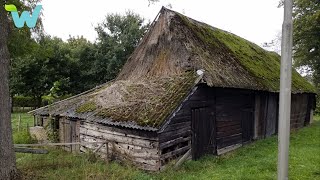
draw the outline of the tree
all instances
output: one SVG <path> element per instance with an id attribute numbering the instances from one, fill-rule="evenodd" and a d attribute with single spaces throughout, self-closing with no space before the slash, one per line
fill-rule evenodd
<path id="1" fill-rule="evenodd" d="M 29 32 L 24 29 L 19 31 L 10 26 L 9 22 L 12 21 L 8 16 L 8 15 L 4 8 L 5 3 L 9 4 L 14 3 L 18 8 L 23 6 L 25 10 L 29 10 L 36 4 L 40 1 L 38 0 L 9 0 L 5 1 L 0 1 L 0 179 L 17 179 L 18 177 L 15 160 L 15 155 L 14 151 L 12 134 L 11 119 L 10 97 L 9 86 L 9 78 L 10 60 L 10 56 L 8 46 L 12 45 L 13 48 L 15 44 L 9 44 L 20 34 L 29 34 L 31 37 L 31 33 L 27 33 Z M 39 32 L 41 28 L 35 28 Z M 18 44 L 22 44 L 22 42 L 18 40 Z M 20 39 L 23 36 L 19 36 Z M 16 53 L 20 53 L 17 50 Z"/>
<path id="2" fill-rule="evenodd" d="M 307 67 L 313 75 L 313 81 L 318 90 L 318 95 L 320 92 L 320 5 L 319 0 L 294 0 L 294 9 L 293 13 L 294 17 L 294 42 L 293 40 L 294 46 L 294 67 Z M 318 97 L 318 106 L 320 102 L 320 100 Z M 318 111 L 320 110 L 319 106 Z"/>
<path id="3" fill-rule="evenodd" d="M 97 50 L 96 56 L 96 60 L 94 66 L 95 77 L 97 78 L 97 82 L 100 83 L 114 79 L 118 73 L 141 39 L 145 33 L 149 26 L 149 23 L 144 23 L 144 19 L 138 15 L 128 11 L 124 17 L 118 14 L 111 14 L 107 15 L 106 19 L 103 23 L 99 24 L 96 28 L 98 35 L 96 46 Z"/>
<path id="4" fill-rule="evenodd" d="M 295 0 L 294 3 L 294 60 L 295 66 L 308 66 L 312 69 L 314 77 L 314 82 L 318 87 L 320 83 L 320 40 L 320 4 L 318 0 Z"/>
<path id="5" fill-rule="evenodd" d="M 97 51 L 94 45 L 86 39 L 85 38 L 81 36 L 82 37 L 70 37 L 68 40 L 66 45 L 67 45 L 70 50 L 71 54 L 70 53 L 72 68 L 71 66 L 70 73 L 70 88 L 68 92 L 72 94 L 77 94 L 89 89 L 93 88 L 97 83 L 97 82 L 94 75 L 94 69 L 98 67 L 93 66 L 94 63 L 96 59 L 95 58 L 96 51 Z"/>
<path id="6" fill-rule="evenodd" d="M 37 107 L 41 107 L 42 96 L 47 95 L 53 86 L 55 82 L 59 82 L 61 84 L 59 92 L 56 92 L 60 95 L 66 94 L 70 92 L 70 77 L 77 76 L 77 74 L 72 76 L 71 72 L 73 68 L 74 64 L 71 59 L 71 51 L 67 43 L 63 42 L 61 39 L 54 37 L 46 36 L 42 35 L 37 41 L 33 47 L 32 51 L 22 57 L 16 58 L 12 64 L 12 72 L 11 83 L 14 93 L 21 95 L 33 97 L 37 102 Z"/>
<path id="7" fill-rule="evenodd" d="M 8 48 L 8 43 L 9 29 L 7 13 L 5 12 L 3 7 L 4 5 L 4 1 L 0 1 L 0 179 L 14 179 L 17 175 L 16 165 L 15 160 L 15 155 L 13 145 L 11 121 L 10 95 L 9 90 L 9 76 L 10 58 Z"/>

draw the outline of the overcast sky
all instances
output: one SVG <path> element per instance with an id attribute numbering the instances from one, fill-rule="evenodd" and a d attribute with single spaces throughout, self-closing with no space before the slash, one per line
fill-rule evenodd
<path id="1" fill-rule="evenodd" d="M 44 23 L 45 30 L 48 34 L 59 37 L 65 40 L 71 35 L 74 36 L 81 35 L 93 42 L 97 36 L 93 28 L 99 23 L 103 21 L 105 16 L 110 13 L 119 13 L 124 14 L 128 9 L 139 14 L 146 19 L 152 21 L 160 10 L 162 6 L 172 5 L 172 9 L 188 16 L 216 27 L 234 33 L 259 45 L 265 42 L 270 42 L 277 35 L 281 28 L 283 17 L 283 10 L 277 7 L 279 0 L 161 0 L 158 3 L 149 5 L 148 0 L 60 0 L 43 0 L 41 4 L 43 5 Z"/>

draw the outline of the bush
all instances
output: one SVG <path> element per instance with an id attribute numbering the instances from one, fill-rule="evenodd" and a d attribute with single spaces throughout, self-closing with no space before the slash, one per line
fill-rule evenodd
<path id="1" fill-rule="evenodd" d="M 22 130 L 24 131 L 16 132 L 13 134 L 14 143 L 17 144 L 32 144 L 37 142 L 37 140 L 31 136 L 31 134 L 26 130 Z"/>
<path id="2" fill-rule="evenodd" d="M 35 99 L 31 97 L 19 96 L 14 96 L 13 99 L 13 107 L 36 107 L 37 105 L 36 101 Z"/>

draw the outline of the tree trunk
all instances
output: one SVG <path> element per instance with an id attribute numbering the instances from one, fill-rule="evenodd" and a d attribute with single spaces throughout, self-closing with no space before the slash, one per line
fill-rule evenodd
<path id="1" fill-rule="evenodd" d="M 11 115 L 9 85 L 9 67 L 10 59 L 7 45 L 8 37 L 8 20 L 7 13 L 4 9 L 4 1 L 0 1 L 0 179 L 17 179 L 17 172 L 15 158 L 15 154 L 14 150 L 12 133 L 11 120 Z"/>

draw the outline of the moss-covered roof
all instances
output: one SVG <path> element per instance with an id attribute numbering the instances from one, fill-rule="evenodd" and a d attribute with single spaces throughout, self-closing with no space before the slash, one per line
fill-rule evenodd
<path id="1" fill-rule="evenodd" d="M 198 81 L 195 72 L 200 69 L 204 70 L 203 80 L 208 86 L 246 89 L 279 92 L 280 78 L 280 56 L 275 53 L 269 52 L 250 42 L 240 37 L 197 21 L 170 10 L 163 8 L 157 20 L 152 24 L 150 29 L 128 60 L 121 71 L 116 80 L 71 98 L 34 111 L 35 114 L 48 114 L 72 117 L 113 125 L 149 130 L 157 130 L 187 96 Z M 314 87 L 309 83 L 293 69 L 292 84 L 292 93 L 315 93 Z"/>
<path id="2" fill-rule="evenodd" d="M 143 127 L 158 128 L 179 104 L 188 94 L 192 87 L 196 85 L 196 75 L 192 72 L 188 72 L 174 77 L 152 78 L 142 79 L 134 82 L 129 80 L 112 82 L 80 96 L 68 100 L 63 102 L 57 103 L 37 111 L 36 114 L 50 114 L 54 116 L 63 116 L 74 117 L 84 119 L 103 119 L 104 123 L 113 122 L 129 123 Z"/>
<path id="3" fill-rule="evenodd" d="M 208 49 L 212 49 L 219 50 L 230 56 L 238 61 L 242 67 L 246 69 L 254 80 L 255 81 L 251 83 L 253 87 L 249 89 L 264 90 L 274 92 L 278 92 L 280 88 L 280 56 L 276 53 L 267 51 L 263 49 L 257 45 L 231 33 L 215 28 L 203 23 L 198 22 L 180 14 L 178 14 L 184 24 L 190 28 L 194 33 L 205 45 Z M 310 92 L 314 93 L 316 88 L 312 85 L 293 69 L 292 72 L 292 92 L 295 93 Z M 206 58 L 209 61 L 213 60 L 210 56 Z"/>

